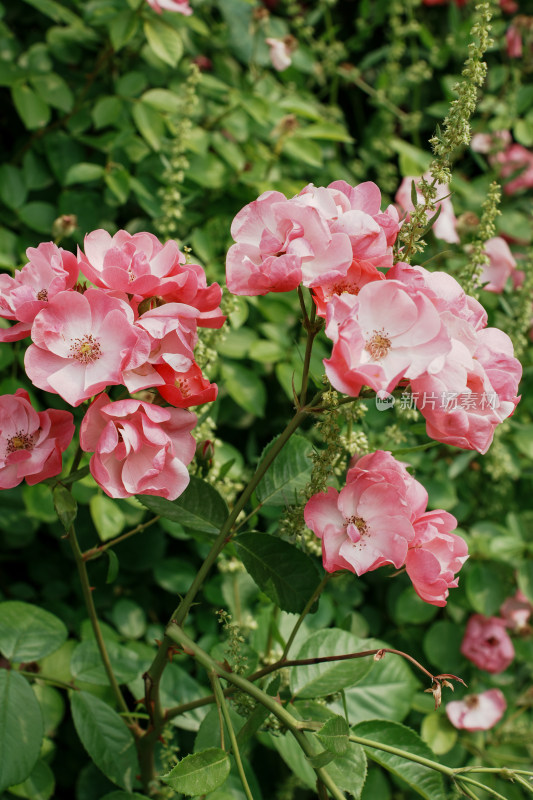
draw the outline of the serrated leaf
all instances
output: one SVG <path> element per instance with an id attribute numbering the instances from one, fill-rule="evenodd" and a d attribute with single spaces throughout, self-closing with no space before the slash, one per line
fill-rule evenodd
<path id="1" fill-rule="evenodd" d="M 96 765 L 112 782 L 125 789 L 131 791 L 139 770 L 134 739 L 121 717 L 106 703 L 94 695 L 81 691 L 72 693 L 71 707 L 74 724 L 79 737 L 85 749 Z"/>
<path id="2" fill-rule="evenodd" d="M 332 661 L 291 668 L 291 687 L 292 693 L 300 698 L 320 697 L 335 693 L 360 681 L 370 672 L 374 663 L 370 657 L 352 660 Z M 324 631 L 316 631 L 303 643 L 295 658 L 302 659 L 349 654 L 362 651 L 367 649 L 365 641 L 361 640 L 353 634 L 339 629 L 332 628 Z"/>
<path id="3" fill-rule="evenodd" d="M 43 724 L 40 706 L 28 682 L 13 670 L 1 669 L 0 677 L 0 792 L 15 784 L 19 784 L 29 776 L 38 759 L 43 735 Z"/>
<path id="4" fill-rule="evenodd" d="M 57 617 L 49 612 L 34 605 L 19 601 L 7 601 L 0 604 L 0 652 L 8 659 L 17 663 L 34 661 L 56 651 L 67 640 L 67 630 L 63 622 Z"/>
<path id="5" fill-rule="evenodd" d="M 292 613 L 301 613 L 319 582 L 317 571 L 311 558 L 293 545 L 274 536 L 262 533 L 244 533 L 235 540 L 236 550 L 246 569 L 261 590 L 283 610 Z"/>
<path id="6" fill-rule="evenodd" d="M 311 462 L 312 444 L 302 436 L 292 436 L 283 448 L 257 487 L 256 491 L 258 500 L 264 505 L 281 506 L 298 503 L 299 499 L 298 492 L 307 485 L 311 472 Z M 264 450 L 262 456 L 266 455 L 277 439 L 274 439 Z"/>
<path id="7" fill-rule="evenodd" d="M 432 769 L 416 763 L 394 754 L 370 747 L 364 747 L 367 756 L 403 780 L 418 794 L 427 800 L 445 800 L 445 796 L 442 775 Z M 422 756 L 431 760 L 435 760 L 434 755 L 429 748 L 415 732 L 409 728 L 396 722 L 382 721 L 367 721 L 359 724 L 352 728 L 352 733 L 358 736 L 407 751 L 416 755 Z"/>
<path id="8" fill-rule="evenodd" d="M 348 724 L 344 718 L 339 716 L 336 716 L 326 722 L 324 726 L 316 733 L 317 737 L 325 748 L 332 753 L 337 755 L 341 755 L 345 753 L 348 747 L 350 730 Z"/>
<path id="9" fill-rule="evenodd" d="M 150 47 L 155 54 L 166 63 L 173 67 L 177 65 L 183 53 L 183 45 L 181 36 L 179 32 L 169 24 L 160 19 L 155 18 L 144 22 L 144 31 Z"/>
<path id="10" fill-rule="evenodd" d="M 217 534 L 228 517 L 228 511 L 226 503 L 217 491 L 211 485 L 199 478 L 191 476 L 189 485 L 183 494 L 174 501 L 169 501 L 164 498 L 146 495 L 137 495 L 137 499 L 153 512 L 167 519 L 180 523 L 183 527 L 209 534 Z"/>
<path id="11" fill-rule="evenodd" d="M 203 751 L 186 756 L 166 775 L 160 778 L 175 791 L 190 796 L 207 794 L 222 785 L 228 776 L 231 766 L 228 754 L 220 748 L 210 748 Z"/>
<path id="12" fill-rule="evenodd" d="M 95 685 L 106 686 L 109 682 L 98 647 L 93 639 L 80 642 L 73 651 L 70 666 L 72 676 L 78 680 Z M 135 679 L 141 673 L 141 667 L 136 653 L 110 640 L 106 640 L 106 647 L 111 665 L 119 684 L 126 683 Z"/>

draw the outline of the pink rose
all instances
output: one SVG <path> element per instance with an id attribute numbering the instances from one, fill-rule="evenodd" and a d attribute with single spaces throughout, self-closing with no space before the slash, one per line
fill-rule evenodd
<path id="1" fill-rule="evenodd" d="M 19 388 L 14 394 L 0 396 L 0 490 L 16 487 L 24 478 L 29 485 L 33 485 L 45 479 L 59 474 L 62 469 L 62 453 L 71 442 L 75 429 L 72 413 L 65 411 L 52 409 L 38 413 L 32 406 L 27 392 Z"/>
<path id="2" fill-rule="evenodd" d="M 270 57 L 273 67 L 278 71 L 283 71 L 289 67 L 292 62 L 291 53 L 292 49 L 286 39 L 267 38 L 265 41 L 269 47 Z M 290 37 L 291 40 L 294 37 Z"/>
<path id="3" fill-rule="evenodd" d="M 25 354 L 25 367 L 30 380 L 41 389 L 58 394 L 74 407 L 101 391 L 108 385 L 115 385 L 124 383 L 123 372 L 141 366 L 147 360 L 150 349 L 150 340 L 146 333 L 133 325 L 133 312 L 127 304 L 96 289 L 88 289 L 83 295 L 75 291 L 60 292 L 35 317 L 31 333 L 33 341 Z"/>
<path id="4" fill-rule="evenodd" d="M 501 719 L 507 707 L 503 693 L 498 689 L 492 689 L 479 694 L 466 696 L 463 700 L 449 702 L 446 706 L 446 713 L 450 721 L 455 728 L 473 731 L 489 730 Z"/>
<path id="5" fill-rule="evenodd" d="M 522 37 L 519 29 L 515 25 L 510 25 L 505 34 L 507 50 L 507 53 L 510 58 L 521 58 L 523 53 Z"/>
<path id="6" fill-rule="evenodd" d="M 372 474 L 379 474 L 389 483 L 396 486 L 399 492 L 403 495 L 410 508 L 411 520 L 414 524 L 415 519 L 423 515 L 426 509 L 428 500 L 428 494 L 424 486 L 409 473 L 406 464 L 399 461 L 388 451 L 378 450 L 357 459 L 351 466 L 347 474 L 347 483 L 356 478 L 358 474 L 365 472 Z"/>
<path id="7" fill-rule="evenodd" d="M 328 283 L 324 283 L 313 288 L 313 298 L 317 307 L 317 312 L 319 316 L 326 317 L 326 310 L 328 301 L 335 295 L 341 295 L 344 293 L 358 295 L 361 288 L 368 283 L 378 280 L 384 280 L 385 277 L 371 262 L 354 260 L 348 270 L 346 276 L 337 279 Z"/>
<path id="8" fill-rule="evenodd" d="M 180 13 L 187 16 L 193 13 L 188 3 L 188 0 L 147 0 L 149 4 L 157 13 L 161 13 L 164 10 Z"/>
<path id="9" fill-rule="evenodd" d="M 405 286 L 397 280 L 368 282 L 356 296 L 344 294 L 332 297 L 328 304 L 326 334 L 334 343 L 331 358 L 324 360 L 327 376 L 335 388 L 352 396 L 357 396 L 363 384 L 377 390 L 391 391 L 403 377 L 414 378 L 423 373 L 434 360 L 446 354 L 450 348 L 450 339 L 435 307 L 425 293 Z"/>
<path id="10" fill-rule="evenodd" d="M 510 131 L 506 130 L 501 130 L 493 133 L 477 133 L 473 135 L 470 144 L 471 149 L 475 152 L 486 154 L 501 150 L 505 147 L 511 144 L 512 139 Z"/>
<path id="11" fill-rule="evenodd" d="M 513 176 L 504 186 L 504 192 L 507 194 L 513 194 L 521 190 L 533 188 L 533 152 L 532 152 L 520 144 L 514 143 L 509 145 L 506 149 L 494 155 L 489 159 L 491 163 L 500 165 L 500 172 L 503 179 Z"/>
<path id="12" fill-rule="evenodd" d="M 199 366 L 194 361 L 192 365 L 187 371 L 176 371 L 166 364 L 157 365 L 156 370 L 164 381 L 164 385 L 157 386 L 159 393 L 167 402 L 176 407 L 185 408 L 215 401 L 218 393 L 217 385 L 208 381 L 203 375 Z"/>
<path id="13" fill-rule="evenodd" d="M 516 267 L 516 261 L 513 256 L 507 243 L 502 237 L 494 237 L 486 241 L 484 253 L 489 257 L 489 264 L 484 264 L 480 279 L 481 283 L 486 284 L 482 287 L 487 291 L 498 293 L 502 292 L 508 279 Z"/>
<path id="14" fill-rule="evenodd" d="M 457 519 L 441 509 L 424 513 L 414 522 L 415 536 L 409 547 L 405 564 L 407 572 L 418 595 L 426 602 L 439 606 L 444 606 L 449 593 L 449 588 L 457 588 L 459 579 L 454 577 L 468 558 L 467 545 L 461 537 L 450 532 L 457 527 Z"/>
<path id="15" fill-rule="evenodd" d="M 58 293 L 74 286 L 78 278 L 79 268 L 75 256 L 52 243 L 53 242 L 42 243 L 36 248 L 27 248 L 26 253 L 29 262 L 22 269 L 16 271 L 14 277 L 4 274 L 0 275 L 0 316 L 12 320 L 19 320 L 18 324 L 6 329 L 0 329 L 0 342 L 16 341 L 29 335 L 33 321 L 38 312 Z"/>
<path id="16" fill-rule="evenodd" d="M 480 614 L 474 614 L 468 621 L 461 647 L 461 653 L 481 669 L 494 674 L 502 672 L 508 667 L 514 658 L 515 653 L 511 639 L 505 629 L 505 620 L 495 617 L 486 617 Z"/>
<path id="17" fill-rule="evenodd" d="M 517 590 L 514 596 L 506 599 L 500 608 L 500 614 L 506 624 L 512 631 L 519 632 L 527 632 L 529 629 L 529 619 L 533 611 L 533 606 L 521 591 Z"/>
<path id="18" fill-rule="evenodd" d="M 457 220 L 455 216 L 451 199 L 449 196 L 450 192 L 450 185 L 438 184 L 435 186 L 437 193 L 436 198 L 435 211 L 427 211 L 428 219 L 433 216 L 440 207 L 441 210 L 439 216 L 433 225 L 432 230 L 436 237 L 450 243 L 459 243 L 459 238 L 457 231 Z M 412 182 L 415 181 L 415 186 L 420 182 L 420 178 L 408 176 L 403 179 L 395 197 L 396 202 L 401 206 L 404 211 L 408 212 L 415 209 L 411 199 L 411 190 Z M 423 196 L 417 191 L 418 203 L 423 202 Z M 431 180 L 429 173 L 426 173 L 423 177 L 427 180 Z"/>
<path id="19" fill-rule="evenodd" d="M 165 408 L 132 399 L 110 402 L 108 395 L 102 394 L 90 406 L 83 420 L 80 431 L 80 443 L 83 450 L 94 453 L 90 462 L 91 473 L 98 484 L 109 497 L 124 498 L 139 494 L 150 494 L 173 500 L 183 493 L 189 482 L 187 466 L 194 456 L 196 444 L 190 432 L 196 423 L 196 416 L 185 409 Z"/>

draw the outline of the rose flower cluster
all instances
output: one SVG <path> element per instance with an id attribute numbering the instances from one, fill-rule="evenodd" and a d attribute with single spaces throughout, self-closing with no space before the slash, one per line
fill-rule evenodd
<path id="1" fill-rule="evenodd" d="M 517 390 L 522 371 L 508 336 L 497 328 L 487 328 L 487 314 L 479 302 L 465 293 L 457 281 L 449 274 L 393 261 L 393 246 L 401 225 L 396 207 L 390 206 L 382 212 L 379 187 L 369 181 L 354 187 L 338 180 L 327 187 L 308 186 L 290 200 L 278 191 L 266 192 L 236 215 L 231 230 L 235 242 L 227 256 L 227 282 L 231 293 L 249 295 L 288 291 L 302 284 L 311 290 L 318 312 L 326 321 L 326 334 L 333 344 L 331 357 L 324 361 L 327 377 L 336 389 L 355 398 L 365 385 L 383 394 L 410 384 L 412 400 L 426 419 L 428 435 L 437 441 L 485 453 L 492 442 L 495 427 L 512 414 L 518 401 Z"/>
<path id="2" fill-rule="evenodd" d="M 452 532 L 457 527 L 457 521 L 452 515 L 442 510 L 426 511 L 428 496 L 422 484 L 409 474 L 404 464 L 398 461 L 389 452 L 377 451 L 360 458 L 348 472 L 345 486 L 339 492 L 331 486 L 327 491 L 313 495 L 307 503 L 304 514 L 306 524 L 322 541 L 323 564 L 327 573 L 346 568 L 359 576 L 387 564 L 392 564 L 398 569 L 404 566 L 418 595 L 427 603 L 444 607 L 450 589 L 458 585 L 456 575 L 468 557 L 467 546 L 463 539 Z"/>
<path id="3" fill-rule="evenodd" d="M 201 266 L 187 263 L 174 240 L 162 245 L 153 234 L 121 231 L 112 236 L 102 229 L 86 235 L 83 250 L 75 256 L 49 242 L 27 250 L 28 263 L 13 276 L 0 275 L 0 315 L 16 324 L 0 331 L 0 342 L 32 337 L 25 355 L 25 369 L 34 386 L 57 395 L 74 407 L 96 396 L 81 425 L 81 448 L 94 453 L 89 467 L 97 483 L 111 498 L 143 493 L 174 499 L 186 489 L 189 479 L 186 467 L 194 455 L 195 445 L 191 432 L 197 417 L 185 408 L 216 399 L 217 389 L 202 374 L 194 358 L 198 327 L 221 327 L 225 319 L 220 310 L 221 290 L 217 283 L 208 286 Z M 18 485 L 23 478 L 34 483 L 61 472 L 61 455 L 73 437 L 72 413 L 62 411 L 35 412 L 26 393 L 20 391 L 0 399 L 0 429 L 5 442 L 0 470 L 3 487 Z M 164 408 L 134 399 L 111 401 L 104 389 L 121 384 L 131 393 L 154 387 L 173 408 Z M 80 271 L 94 286 L 79 283 Z"/>

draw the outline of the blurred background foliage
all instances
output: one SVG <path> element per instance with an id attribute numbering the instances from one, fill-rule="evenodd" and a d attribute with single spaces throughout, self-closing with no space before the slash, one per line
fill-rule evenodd
<path id="1" fill-rule="evenodd" d="M 21 0 L 0 5 L 0 74 L 2 162 L 0 169 L 0 267 L 10 272 L 24 263 L 24 249 L 52 239 L 73 252 L 91 229 L 149 231 L 178 240 L 207 271 L 208 279 L 222 281 L 232 218 L 244 205 L 271 188 L 293 196 L 308 183 L 376 181 L 388 204 L 404 177 L 421 175 L 431 160 L 428 140 L 446 113 L 467 53 L 472 4 L 425 6 L 416 0 L 319 0 L 308 4 L 293 0 L 193 0 L 193 15 L 156 14 L 144 0 Z M 496 616 L 503 601 L 520 588 L 533 603 L 533 365 L 528 333 L 531 315 L 531 191 L 504 192 L 497 224 L 527 276 L 522 289 L 509 282 L 501 295 L 479 290 L 491 321 L 511 334 L 524 365 L 521 402 L 515 415 L 502 426 L 486 457 L 442 445 L 404 455 L 430 494 L 430 507 L 453 512 L 472 553 L 445 610 L 421 602 L 405 576 L 383 569 L 360 578 L 345 574 L 332 580 L 317 612 L 308 617 L 294 646 L 294 654 L 311 633 L 333 627 L 344 632 L 348 649 L 373 636 L 413 655 L 434 671 L 460 674 L 475 692 L 498 686 L 507 697 L 508 714 L 492 732 L 471 734 L 455 731 L 407 664 L 388 656 L 343 693 L 352 722 L 384 718 L 414 726 L 442 763 L 529 766 L 531 761 L 533 640 L 529 628 L 513 638 L 517 657 L 507 672 L 493 677 L 469 664 L 458 652 L 466 622 L 472 612 Z M 203 331 L 202 361 L 221 392 L 213 408 L 200 410 L 199 440 L 214 441 L 214 458 L 206 477 L 231 502 L 267 444 L 286 421 L 303 359 L 299 301 L 288 294 L 257 298 L 225 298 L 230 323 L 223 332 Z M 177 595 L 185 592 L 209 546 L 208 537 L 164 520 L 89 561 L 95 601 L 122 680 L 134 698 L 142 696 L 141 680 Z M 36 604 L 64 620 L 70 635 L 60 648 L 25 668 L 69 682 L 112 704 L 102 669 L 90 666 L 94 647 L 76 579 L 47 486 L 21 486 L 2 493 L 0 574 L 2 599 Z M 349 456 L 378 448 L 402 451 L 428 442 L 421 418 L 412 410 L 377 411 L 373 401 L 360 401 L 339 415 L 329 415 L 297 441 L 294 457 L 302 466 L 287 495 L 264 505 L 247 523 L 248 529 L 299 537 L 303 547 L 316 553 L 316 544 L 299 530 L 298 510 L 285 511 L 284 500 L 301 505 L 314 458 L 334 439 L 338 450 L 329 483 L 341 481 Z M 296 618 L 281 611 L 258 589 L 230 547 L 189 618 L 188 630 L 205 649 L 223 648 L 248 669 L 279 654 Z M 75 735 L 61 689 L 38 681 L 32 684 L 44 717 L 45 742 L 33 778 L 5 793 L 4 797 L 99 799 L 118 789 L 91 761 Z M 513 17 L 495 5 L 488 75 L 472 125 L 474 132 L 510 131 L 516 144 L 533 148 L 533 57 L 527 28 L 522 57 L 509 56 L 505 36 Z M 449 245 L 428 234 L 423 263 L 458 274 L 464 270 L 490 181 L 500 179 L 500 165 L 467 147 L 456 153 L 451 191 L 462 243 Z M 304 800 L 315 795 L 298 753 L 269 728 L 247 749 L 247 767 L 256 800 Z M 150 518 L 137 501 L 110 501 L 88 476 L 76 485 L 79 536 L 85 549 L 104 545 Z M 163 770 L 188 752 L 216 744 L 215 711 L 202 707 L 176 718 L 158 755 Z M 208 692 L 206 677 L 179 655 L 165 674 L 166 705 L 173 706 Z M 361 800 L 408 800 L 417 789 L 371 765 Z M 23 345 L 0 344 L 1 393 L 25 386 L 39 403 L 23 372 Z M 295 37 L 291 67 L 279 73 L 273 68 L 265 38 Z M 312 364 L 312 379 L 320 387 L 328 343 L 318 338 Z M 208 796 L 214 800 L 244 797 L 233 772 L 224 787 Z M 334 687 L 323 706 L 342 714 L 341 686 Z M 519 786 L 499 783 L 509 800 L 525 797 Z M 325 632 L 312 652 L 332 652 Z M 300 714 L 319 713 L 308 700 L 300 698 Z M 226 609 L 232 617 L 221 628 L 216 609 Z"/>

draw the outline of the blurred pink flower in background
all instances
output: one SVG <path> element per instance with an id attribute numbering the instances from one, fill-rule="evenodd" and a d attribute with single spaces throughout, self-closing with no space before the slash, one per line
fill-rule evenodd
<path id="1" fill-rule="evenodd" d="M 501 719 L 507 707 L 503 693 L 498 689 L 492 689 L 476 695 L 468 695 L 462 700 L 449 702 L 446 706 L 446 713 L 450 721 L 455 728 L 471 731 L 489 730 Z"/>
<path id="2" fill-rule="evenodd" d="M 293 41 L 294 37 L 290 36 L 281 39 L 277 38 L 266 38 L 266 43 L 269 47 L 271 61 L 274 68 L 278 71 L 283 71 L 291 65 L 292 61 L 291 53 L 294 48 Z"/>
<path id="3" fill-rule="evenodd" d="M 523 189 L 528 189 L 533 188 L 533 152 L 518 143 L 512 143 L 502 151 L 491 156 L 489 160 L 492 165 L 496 164 L 500 165 L 500 173 L 502 178 L 507 178 L 514 174 L 513 179 L 504 184 L 504 192 L 507 194 L 513 194 Z"/>
<path id="4" fill-rule="evenodd" d="M 505 621 L 507 627 L 516 632 L 527 632 L 529 629 L 529 619 L 533 611 L 533 606 L 526 596 L 518 588 L 515 595 L 506 599 L 500 608 L 500 615 Z"/>
<path id="5" fill-rule="evenodd" d="M 482 287 L 487 291 L 498 293 L 502 292 L 508 279 L 516 268 L 516 261 L 513 256 L 507 243 L 503 238 L 499 236 L 486 240 L 484 252 L 489 258 L 489 264 L 484 264 L 480 278 L 480 282 L 485 285 Z"/>
<path id="6" fill-rule="evenodd" d="M 515 25 L 511 24 L 507 30 L 505 35 L 507 48 L 507 53 L 510 58 L 521 58 L 523 51 L 522 38 L 520 30 Z"/>
<path id="7" fill-rule="evenodd" d="M 471 149 L 476 152 L 486 154 L 494 151 L 501 150 L 512 143 L 512 139 L 510 131 L 506 130 L 501 130 L 490 133 L 477 133 L 473 135 L 470 144 Z"/>
<path id="8" fill-rule="evenodd" d="M 461 646 L 461 653 L 481 669 L 494 674 L 502 672 L 511 664 L 515 655 L 513 644 L 505 628 L 505 620 L 495 617 L 486 617 L 480 614 L 475 614 L 469 618 Z"/>
<path id="9" fill-rule="evenodd" d="M 83 450 L 94 453 L 90 462 L 90 470 L 95 480 L 108 496 L 115 498 L 124 498 L 139 494 L 150 494 L 173 500 L 183 493 L 189 483 L 189 474 L 186 465 L 190 463 L 195 453 L 196 443 L 190 432 L 196 423 L 196 415 L 183 409 L 161 407 L 133 399 L 111 402 L 107 394 L 101 394 L 90 406 L 83 420 L 80 431 L 80 443 Z"/>
<path id="10" fill-rule="evenodd" d="M 33 485 L 45 479 L 59 474 L 62 469 L 62 453 L 71 442 L 75 429 L 72 414 L 67 411 L 52 409 L 41 412 L 35 411 L 25 390 L 19 388 L 14 394 L 0 396 L 0 489 L 14 488 L 25 479 L 29 485 Z"/>
<path id="11" fill-rule="evenodd" d="M 193 13 L 189 5 L 188 0 L 146 0 L 149 4 L 157 13 L 161 13 L 164 10 L 180 13 L 187 16 Z"/>
<path id="12" fill-rule="evenodd" d="M 437 193 L 435 206 L 436 210 L 427 212 L 428 219 L 434 216 L 439 208 L 441 209 L 438 217 L 433 225 L 432 230 L 436 237 L 450 243 L 459 243 L 459 237 L 457 231 L 457 219 L 455 215 L 450 195 L 450 185 L 436 184 Z M 404 211 L 408 212 L 414 209 L 411 197 L 412 182 L 415 181 L 415 186 L 420 182 L 420 178 L 408 176 L 403 179 L 395 196 L 395 200 Z M 418 202 L 423 202 L 423 196 L 417 191 Z M 428 172 L 423 176 L 426 180 L 430 180 L 430 176 Z"/>

